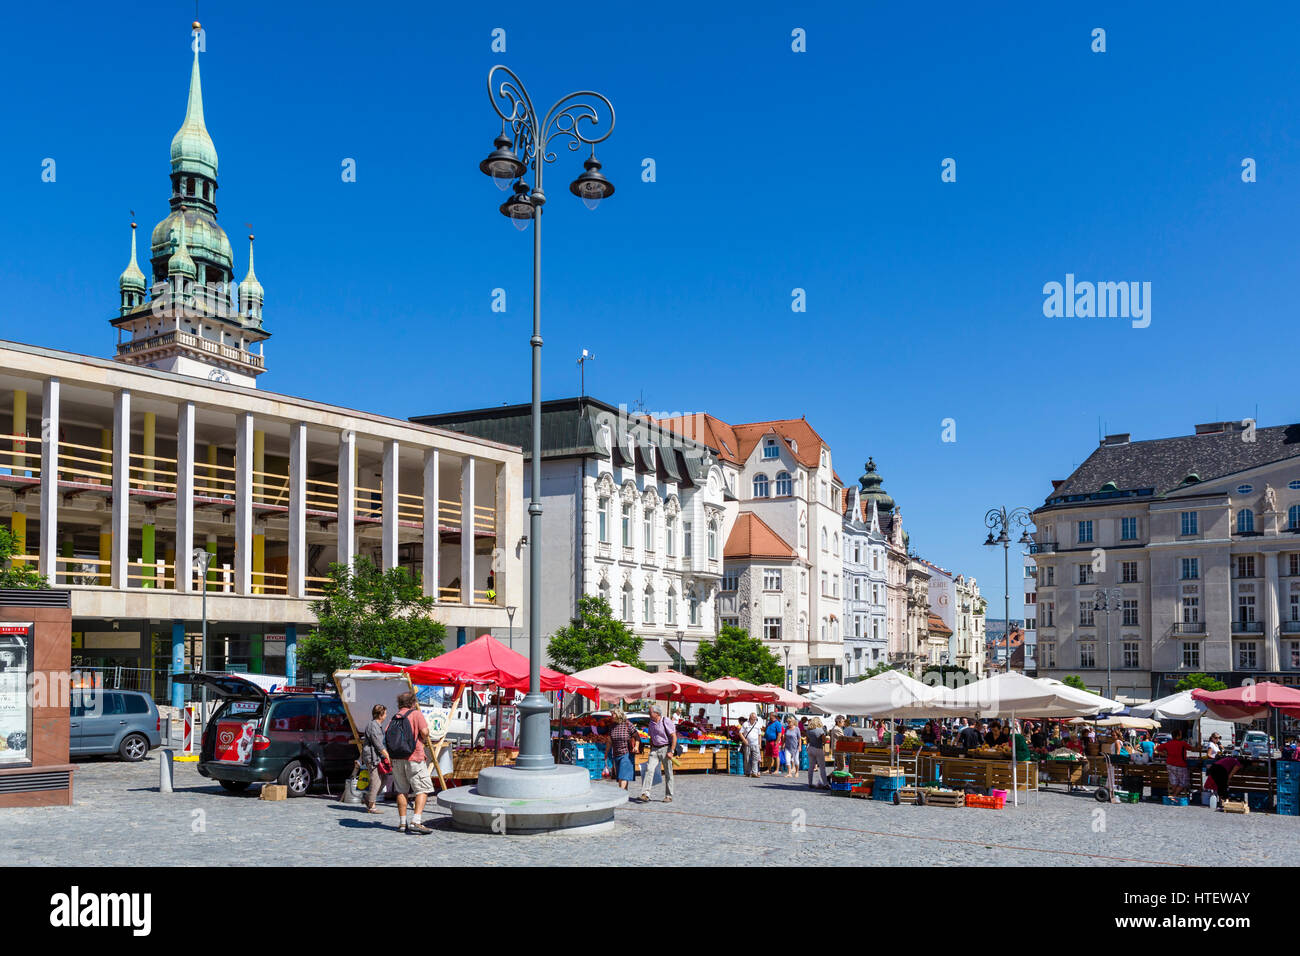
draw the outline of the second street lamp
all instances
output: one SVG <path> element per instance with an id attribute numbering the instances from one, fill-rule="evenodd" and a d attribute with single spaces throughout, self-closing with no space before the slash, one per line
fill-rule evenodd
<path id="1" fill-rule="evenodd" d="M 1014 508 L 1009 511 L 1004 507 L 989 510 L 986 515 L 985 524 L 990 531 L 983 545 L 988 546 L 1002 545 L 1004 549 L 1004 620 L 1005 672 L 1010 673 L 1011 663 L 1009 604 L 1009 551 L 1010 537 L 1008 532 L 1017 527 L 1022 528 L 1023 532 L 1017 543 L 1028 546 L 1033 543 L 1027 530 L 1033 522 L 1032 515 L 1028 508 L 1020 507 Z"/>
<path id="2" fill-rule="evenodd" d="M 489 71 L 487 82 L 490 101 L 502 122 L 502 132 L 494 141 L 494 149 L 478 166 L 500 186 L 514 179 L 514 195 L 500 206 L 500 212 L 522 230 L 533 224 L 533 296 L 531 442 L 529 522 L 529 605 L 528 609 L 529 691 L 518 708 L 522 716 L 519 754 L 515 767 L 522 771 L 549 770 L 555 766 L 550 747 L 550 704 L 540 690 L 541 628 L 541 431 L 541 216 L 546 199 L 543 187 L 545 167 L 557 159 L 551 143 L 564 141 L 571 152 L 587 146 L 592 150 L 582 172 L 569 188 L 591 208 L 615 190 L 601 172 L 593 150 L 611 135 L 615 122 L 613 106 L 606 96 L 592 91 L 576 91 L 561 98 L 543 115 L 538 114 L 522 81 L 505 65 L 496 65 Z M 531 169 L 532 186 L 521 178 Z"/>

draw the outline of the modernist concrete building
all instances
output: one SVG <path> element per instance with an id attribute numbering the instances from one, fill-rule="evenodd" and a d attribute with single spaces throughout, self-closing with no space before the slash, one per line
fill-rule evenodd
<path id="1" fill-rule="evenodd" d="M 1128 434 L 1107 435 L 1070 477 L 1059 482 L 1035 514 L 1036 614 L 1039 673 L 1050 677 L 1079 674 L 1091 688 L 1104 692 L 1109 655 L 1113 694 L 1145 699 L 1169 693 L 1182 674 L 1205 671 L 1235 686 L 1248 679 L 1300 683 L 1300 424 L 1257 429 L 1252 421 L 1199 424 L 1189 436 L 1133 442 Z M 1110 614 L 1098 607 L 1097 590 L 1105 590 Z"/>
<path id="2" fill-rule="evenodd" d="M 650 666 L 692 666 L 698 641 L 717 637 L 715 602 L 723 573 L 723 549 L 729 530 L 724 477 L 714 449 L 641 420 L 633 422 L 626 412 L 590 397 L 543 402 L 542 417 L 543 592 L 542 627 L 545 636 L 571 621 L 584 594 L 605 596 L 615 613 L 647 641 L 641 658 Z M 531 450 L 530 404 L 421 416 L 414 421 Z M 526 467 L 512 491 L 526 501 L 531 497 L 531 469 Z M 511 540 L 512 553 L 522 553 L 522 545 Z M 519 620 L 526 623 L 529 609 L 523 605 Z M 519 600 L 527 601 L 526 584 Z"/>

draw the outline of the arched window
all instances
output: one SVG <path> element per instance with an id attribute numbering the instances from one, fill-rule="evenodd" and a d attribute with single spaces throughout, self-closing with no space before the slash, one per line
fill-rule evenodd
<path id="1" fill-rule="evenodd" d="M 1289 530 L 1300 530 L 1300 505 L 1292 505 L 1288 510 L 1288 526 Z"/>
<path id="2" fill-rule="evenodd" d="M 689 593 L 688 598 L 688 611 L 689 615 L 688 620 L 689 624 L 697 627 L 700 623 L 700 602 L 698 594 L 693 588 Z"/>
<path id="3" fill-rule="evenodd" d="M 790 473 L 783 471 L 776 474 L 775 485 L 775 492 L 776 496 L 791 496 L 793 493 L 793 484 Z"/>
<path id="4" fill-rule="evenodd" d="M 1239 511 L 1237 517 L 1237 533 L 1253 533 L 1254 529 L 1254 514 L 1251 509 L 1245 508 Z"/>
<path id="5" fill-rule="evenodd" d="M 599 541 L 603 543 L 609 543 L 609 529 L 608 525 L 610 500 L 608 496 L 600 496 L 598 504 L 598 519 Z"/>
<path id="6" fill-rule="evenodd" d="M 826 619 L 822 619 L 820 627 L 820 638 L 824 643 L 827 639 L 827 630 L 828 628 Z"/>
<path id="7" fill-rule="evenodd" d="M 839 540 L 838 533 L 834 533 L 832 537 L 832 552 L 839 553 Z"/>
<path id="8" fill-rule="evenodd" d="M 654 620 L 654 592 L 653 587 L 648 585 L 644 593 L 643 602 L 643 622 L 647 624 L 652 624 Z"/>
<path id="9" fill-rule="evenodd" d="M 769 480 L 766 474 L 761 473 L 754 475 L 753 484 L 753 498 L 765 498 L 769 496 Z"/>
<path id="10" fill-rule="evenodd" d="M 715 561 L 718 557 L 717 550 L 718 529 L 716 521 L 710 520 L 708 524 L 707 533 L 707 540 L 708 558 Z"/>
<path id="11" fill-rule="evenodd" d="M 628 623 L 632 623 L 633 619 L 633 593 L 631 585 L 627 584 L 624 588 L 622 594 L 622 620 Z"/>
<path id="12" fill-rule="evenodd" d="M 599 597 L 608 605 L 610 598 L 610 588 L 608 582 L 607 581 L 600 583 L 599 590 Z"/>
<path id="13" fill-rule="evenodd" d="M 820 538 L 821 550 L 826 551 L 828 548 L 828 535 L 826 529 L 822 527 L 820 534 Z"/>

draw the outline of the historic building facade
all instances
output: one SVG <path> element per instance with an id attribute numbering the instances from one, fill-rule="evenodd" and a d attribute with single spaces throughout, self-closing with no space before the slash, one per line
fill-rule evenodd
<path id="1" fill-rule="evenodd" d="M 1295 442 L 1296 425 L 1258 428 L 1251 421 L 1199 424 L 1190 436 L 1133 442 L 1127 434 L 1107 435 L 1070 477 L 1059 482 L 1035 514 L 1036 628 L 1039 674 L 1048 677 L 1079 674 L 1092 689 L 1105 692 L 1108 666 L 1113 693 L 1143 699 L 1168 693 L 1183 673 L 1207 672 L 1235 686 L 1248 679 L 1300 683 L 1300 445 Z"/>
<path id="2" fill-rule="evenodd" d="M 868 460 L 858 486 L 846 488 L 843 530 L 846 629 L 845 634 L 845 677 L 858 676 L 889 660 L 888 624 L 890 597 L 889 562 L 889 541 L 881 527 L 880 512 L 883 503 L 887 515 L 893 511 L 893 501 L 881 488 L 873 460 Z"/>

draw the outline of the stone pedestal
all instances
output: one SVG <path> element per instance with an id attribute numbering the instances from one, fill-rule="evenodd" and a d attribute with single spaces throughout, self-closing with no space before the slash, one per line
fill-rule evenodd
<path id="1" fill-rule="evenodd" d="M 628 792 L 616 787 L 599 785 L 593 788 L 588 771 L 581 767 L 558 765 L 552 769 L 541 771 L 520 770 L 513 767 L 494 767 L 481 770 L 476 786 L 452 788 L 438 795 L 438 804 L 451 810 L 454 826 L 462 831 L 514 835 L 561 832 L 586 834 L 608 831 L 614 827 L 614 810 L 628 803 Z"/>

